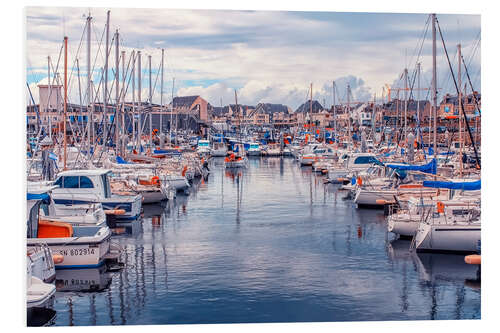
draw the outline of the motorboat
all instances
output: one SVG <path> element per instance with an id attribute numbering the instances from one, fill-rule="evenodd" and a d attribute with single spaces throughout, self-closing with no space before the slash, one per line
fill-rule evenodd
<path id="1" fill-rule="evenodd" d="M 209 155 L 211 152 L 210 144 L 209 140 L 204 140 L 200 139 L 197 143 L 197 150 L 196 148 L 197 153 L 205 155 Z"/>
<path id="2" fill-rule="evenodd" d="M 111 170 L 105 169 L 92 169 L 88 170 L 71 170 L 60 172 L 53 184 L 59 187 L 53 189 L 51 196 L 56 204 L 74 205 L 75 204 L 101 203 L 104 210 L 117 211 L 121 213 L 114 216 L 118 220 L 134 220 L 138 218 L 140 214 L 142 203 L 142 196 L 138 194 L 136 195 L 117 195 L 112 193 L 110 185 L 110 180 Z"/>
<path id="3" fill-rule="evenodd" d="M 260 156 L 261 154 L 261 147 L 259 143 L 255 142 L 251 142 L 250 144 L 249 142 L 249 147 L 247 151 L 247 155 L 250 156 Z"/>
<path id="4" fill-rule="evenodd" d="M 45 199 L 32 197 L 27 199 L 28 218 L 27 223 L 27 246 L 28 252 L 41 244 L 46 244 L 50 249 L 53 254 L 62 256 L 64 260 L 55 262 L 55 269 L 70 268 L 99 267 L 104 263 L 106 259 L 110 259 L 118 254 L 120 250 L 119 246 L 115 245 L 111 245 L 111 230 L 106 226 L 73 226 L 69 223 L 61 222 L 45 221 L 39 218 L 39 213 L 40 207 Z"/>

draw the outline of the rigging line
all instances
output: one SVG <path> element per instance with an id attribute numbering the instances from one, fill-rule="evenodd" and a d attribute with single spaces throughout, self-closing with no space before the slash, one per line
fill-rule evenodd
<path id="1" fill-rule="evenodd" d="M 106 27 L 105 27 L 104 26 L 103 31 L 101 36 L 101 40 L 99 46 L 98 52 L 96 56 L 96 63 L 97 61 L 97 57 L 100 53 L 102 62 L 105 62 L 104 54 L 103 53 L 105 52 L 100 52 L 100 48 L 103 43 L 104 36 L 106 31 Z M 96 33 L 97 29 L 95 28 L 95 24 L 93 20 L 92 22 L 90 23 L 94 25 L 94 29 L 92 29 L 94 33 L 97 42 L 97 38 L 98 36 Z M 103 48 L 105 47 L 104 45 Z M 105 25 L 106 26 L 106 23 Z"/>
<path id="2" fill-rule="evenodd" d="M 480 162 L 478 155 L 478 154 L 474 140 L 469 124 L 468 120 L 463 107 L 463 102 L 462 104 L 459 100 L 459 108 L 462 112 L 469 136 L 471 143 L 473 147 L 476 159 L 477 166 L 480 170 L 481 167 Z M 440 26 L 438 21 L 437 18 L 435 18 L 441 38 L 443 46 L 451 73 L 456 90 L 457 94 L 458 97 L 459 94 L 459 89 L 457 85 L 453 71 L 444 40 Z"/>
<path id="3" fill-rule="evenodd" d="M 125 73 L 125 77 L 126 79 L 128 73 L 128 80 L 126 89 L 122 85 L 122 88 L 119 95 L 119 99 L 124 101 L 122 103 L 126 104 L 125 103 L 123 96 L 126 96 L 126 93 L 128 90 L 129 85 L 131 81 L 132 75 L 131 76 L 132 69 L 130 66 L 132 59 L 132 55 L 129 59 Z M 113 126 L 116 119 L 118 107 L 118 105 L 114 109 L 113 119 L 110 125 L 110 129 L 107 133 L 107 137 L 106 137 L 104 142 L 107 142 L 110 138 L 115 136 L 116 126 Z M 98 161 L 99 163 L 102 157 L 103 151 L 101 151 Z M 129 72 L 129 68 L 130 70 L 130 75 Z M 134 54 L 134 58 L 135 60 L 135 56 Z"/>
<path id="4" fill-rule="evenodd" d="M 430 13 L 427 17 L 427 20 L 424 26 L 423 32 L 419 40 L 421 40 L 420 47 L 415 63 L 418 63 L 418 60 L 421 54 L 422 48 L 425 41 L 425 38 L 427 34 L 429 26 L 430 26 L 430 20 L 431 16 Z M 413 58 L 418 47 L 418 41 L 417 44 L 415 47 L 413 54 L 408 63 L 412 63 Z"/>
<path id="5" fill-rule="evenodd" d="M 71 71 L 70 73 L 68 82 L 71 82 L 72 78 L 72 77 L 78 56 L 79 53 L 83 42 L 83 40 L 87 26 L 85 23 L 84 27 L 77 51 L 75 57 L 75 58 L 71 67 Z M 71 92 L 71 88 L 70 86 L 68 93 L 68 96 Z"/>
<path id="6" fill-rule="evenodd" d="M 481 111 L 476 97 L 475 98 L 474 91 L 475 91 L 472 84 L 468 71 L 467 66 L 466 66 L 462 56 L 462 61 L 464 65 L 464 67 L 469 84 L 473 93 L 473 99 L 480 115 L 481 115 Z"/>

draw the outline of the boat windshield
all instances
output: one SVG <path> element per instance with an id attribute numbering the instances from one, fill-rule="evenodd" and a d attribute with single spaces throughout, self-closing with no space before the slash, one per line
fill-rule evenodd
<path id="1" fill-rule="evenodd" d="M 207 147 L 210 145 L 208 144 L 210 143 L 206 142 L 199 141 L 198 144 L 199 147 Z"/>
<path id="2" fill-rule="evenodd" d="M 250 144 L 250 148 L 256 149 L 260 147 L 259 146 L 258 144 Z"/>

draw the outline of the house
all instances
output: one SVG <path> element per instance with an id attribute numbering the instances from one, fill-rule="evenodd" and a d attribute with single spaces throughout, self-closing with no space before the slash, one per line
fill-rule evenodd
<path id="1" fill-rule="evenodd" d="M 174 113 L 185 114 L 190 114 L 196 117 L 200 120 L 204 122 L 209 122 L 208 106 L 208 102 L 200 96 L 183 96 L 181 97 L 174 97 L 173 101 L 169 105 L 173 110 Z"/>

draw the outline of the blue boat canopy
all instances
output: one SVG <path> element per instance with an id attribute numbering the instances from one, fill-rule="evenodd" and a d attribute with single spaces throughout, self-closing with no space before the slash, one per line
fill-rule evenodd
<path id="1" fill-rule="evenodd" d="M 426 173 L 436 174 L 437 170 L 437 163 L 435 159 L 432 159 L 430 162 L 424 165 L 419 165 L 397 164 L 387 164 L 386 166 L 394 169 L 410 171 L 420 171 Z"/>
<path id="2" fill-rule="evenodd" d="M 40 200 L 47 203 L 50 203 L 50 197 L 48 193 L 29 193 L 28 191 L 27 196 L 27 200 Z"/>
<path id="3" fill-rule="evenodd" d="M 423 184 L 424 187 L 439 188 L 451 189 L 460 190 L 480 190 L 481 188 L 481 180 L 479 179 L 480 180 L 469 182 L 456 182 L 434 181 L 424 181 Z"/>
<path id="4" fill-rule="evenodd" d="M 125 161 L 121 156 L 116 156 L 116 160 L 118 164 L 133 164 L 133 163 Z"/>

